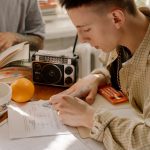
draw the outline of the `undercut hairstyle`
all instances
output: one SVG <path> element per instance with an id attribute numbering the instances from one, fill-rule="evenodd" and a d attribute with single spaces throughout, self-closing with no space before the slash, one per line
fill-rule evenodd
<path id="1" fill-rule="evenodd" d="M 134 0 L 59 0 L 60 3 L 62 7 L 65 7 L 66 9 L 70 9 L 79 7 L 84 6 L 89 6 L 94 5 L 92 6 L 96 5 L 95 6 L 99 5 L 103 7 L 104 8 L 106 8 L 112 6 L 117 7 L 121 9 L 126 10 L 129 14 L 134 15 L 136 15 L 137 10 L 136 5 Z"/>

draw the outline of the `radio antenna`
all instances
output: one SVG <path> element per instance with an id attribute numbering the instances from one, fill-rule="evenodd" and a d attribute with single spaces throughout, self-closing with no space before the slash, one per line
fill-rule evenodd
<path id="1" fill-rule="evenodd" d="M 76 35 L 73 47 L 73 54 L 75 57 L 75 51 L 78 39 L 78 34 L 76 34 Z"/>

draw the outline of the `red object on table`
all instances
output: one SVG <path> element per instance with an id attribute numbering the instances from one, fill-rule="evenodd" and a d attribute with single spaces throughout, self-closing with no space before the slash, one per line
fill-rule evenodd
<path id="1" fill-rule="evenodd" d="M 110 85 L 106 85 L 106 86 L 101 87 L 98 89 L 98 93 L 103 96 L 109 101 L 113 104 L 123 103 L 124 102 L 128 101 L 128 98 L 120 91 L 118 91 L 115 89 Z"/>

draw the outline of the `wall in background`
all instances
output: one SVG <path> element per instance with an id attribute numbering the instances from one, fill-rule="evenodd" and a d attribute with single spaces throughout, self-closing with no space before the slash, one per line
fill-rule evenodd
<path id="1" fill-rule="evenodd" d="M 135 2 L 136 2 L 138 6 L 149 6 L 150 8 L 150 0 L 135 0 Z"/>

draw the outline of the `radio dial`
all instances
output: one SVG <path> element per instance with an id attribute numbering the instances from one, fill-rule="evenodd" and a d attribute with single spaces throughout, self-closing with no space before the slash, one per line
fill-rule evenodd
<path id="1" fill-rule="evenodd" d="M 35 71 L 38 72 L 41 70 L 41 65 L 39 63 L 35 63 L 34 68 Z"/>
<path id="2" fill-rule="evenodd" d="M 69 66 L 68 65 L 65 69 L 65 73 L 68 75 L 69 75 L 73 72 L 73 68 Z"/>
<path id="3" fill-rule="evenodd" d="M 73 81 L 71 77 L 67 77 L 65 80 L 65 83 L 68 85 L 73 83 Z"/>

